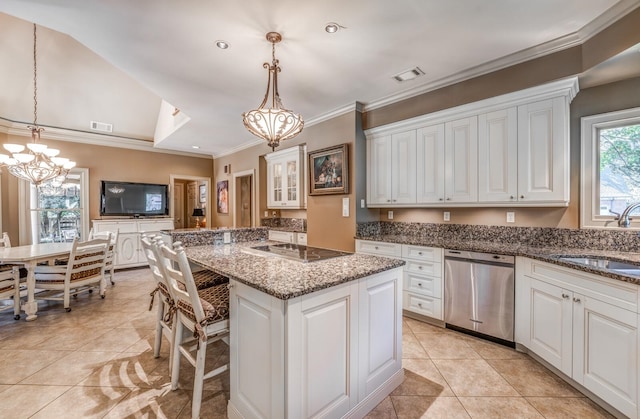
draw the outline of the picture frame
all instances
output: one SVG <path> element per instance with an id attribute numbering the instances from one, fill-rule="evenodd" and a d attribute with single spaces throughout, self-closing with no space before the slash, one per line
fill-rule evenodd
<path id="1" fill-rule="evenodd" d="M 204 184 L 199 186 L 199 202 L 202 203 L 206 203 L 207 198 L 206 193 L 206 185 Z"/>
<path id="2" fill-rule="evenodd" d="M 345 143 L 340 145 L 326 148 L 314 151 L 308 153 L 309 189 L 309 195 L 349 194 L 349 167 L 348 144 Z"/>
<path id="3" fill-rule="evenodd" d="M 216 193 L 217 199 L 217 212 L 221 214 L 228 214 L 229 210 L 228 205 L 229 201 L 228 194 L 228 184 L 229 184 L 228 180 L 218 181 L 216 186 L 217 194 Z"/>

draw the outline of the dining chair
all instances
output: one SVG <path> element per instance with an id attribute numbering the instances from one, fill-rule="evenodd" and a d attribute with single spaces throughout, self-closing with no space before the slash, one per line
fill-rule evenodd
<path id="1" fill-rule="evenodd" d="M 19 270 L 18 266 L 14 265 L 9 270 L 0 270 L 0 300 L 4 300 L 11 301 L 12 304 L 1 308 L 4 310 L 13 307 L 14 311 L 14 319 L 19 321 L 20 317 L 21 302 L 20 297 L 20 283 Z"/>
<path id="2" fill-rule="evenodd" d="M 230 369 L 228 363 L 205 372 L 205 363 L 207 347 L 217 341 L 222 340 L 228 343 L 229 327 L 229 293 L 228 284 L 220 284 L 200 290 L 197 289 L 182 243 L 176 242 L 173 249 L 164 244 L 160 246 L 158 254 L 161 258 L 168 282 L 170 291 L 174 299 L 176 307 L 175 325 L 173 329 L 173 353 L 171 380 L 172 391 L 178 388 L 180 369 L 180 361 L 183 356 L 195 369 L 192 402 L 192 418 L 199 418 L 204 380 L 214 377 Z M 190 330 L 194 337 L 190 339 L 184 339 L 184 329 Z"/>
<path id="3" fill-rule="evenodd" d="M 103 231 L 99 232 L 95 232 L 91 227 L 88 238 L 90 240 L 96 238 L 103 238 L 110 237 L 110 242 L 107 253 L 107 257 L 105 261 L 105 277 L 108 277 L 112 285 L 115 285 L 114 279 L 115 263 L 116 256 L 117 252 L 117 243 L 119 235 L 119 229 L 116 229 L 115 232 Z"/>
<path id="4" fill-rule="evenodd" d="M 71 312 L 70 301 L 71 295 L 75 296 L 84 291 L 92 292 L 94 288 L 98 287 L 101 298 L 105 298 L 106 281 L 104 272 L 108 246 L 111 238 L 101 238 L 80 242 L 76 237 L 73 242 L 72 249 L 65 265 L 39 265 L 34 268 L 35 282 L 35 289 L 49 291 L 37 294 L 36 299 L 63 301 L 64 307 L 67 312 Z"/>
<path id="5" fill-rule="evenodd" d="M 13 267 L 17 267 L 19 271 L 19 277 L 21 278 L 21 282 L 26 282 L 26 278 L 28 273 L 26 269 L 23 265 L 10 263 L 9 264 L 3 263 L 0 259 L 0 271 L 11 271 Z M 11 248 L 11 243 L 10 238 L 7 232 L 3 232 L 0 241 L 0 248 Z"/>

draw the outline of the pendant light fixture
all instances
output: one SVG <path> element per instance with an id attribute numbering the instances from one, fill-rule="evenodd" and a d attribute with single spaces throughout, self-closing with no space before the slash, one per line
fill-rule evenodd
<path id="1" fill-rule="evenodd" d="M 264 63 L 263 67 L 268 70 L 268 81 L 265 96 L 258 109 L 249 111 L 242 114 L 244 125 L 252 134 L 267 141 L 268 145 L 274 150 L 279 146 L 280 142 L 294 137 L 302 131 L 304 124 L 301 115 L 284 108 L 278 90 L 278 74 L 281 70 L 279 66 L 279 62 L 275 57 L 275 44 L 282 41 L 282 36 L 276 32 L 270 32 L 266 34 L 266 38 L 272 45 L 272 64 Z M 265 107 L 271 94 L 271 108 Z"/>
<path id="2" fill-rule="evenodd" d="M 36 50 L 37 42 L 36 25 L 33 24 L 33 50 L 34 76 L 33 80 L 34 90 L 34 120 L 33 125 L 28 127 L 31 131 L 32 142 L 25 145 L 29 152 L 25 152 L 25 146 L 20 144 L 4 144 L 3 147 L 13 155 L 0 154 L 0 164 L 4 165 L 13 176 L 26 180 L 39 187 L 43 182 L 51 181 L 57 187 L 63 183 L 70 169 L 74 167 L 76 163 L 66 158 L 58 157 L 59 150 L 50 148 L 40 142 L 40 133 L 45 130 L 37 125 L 37 69 Z"/>

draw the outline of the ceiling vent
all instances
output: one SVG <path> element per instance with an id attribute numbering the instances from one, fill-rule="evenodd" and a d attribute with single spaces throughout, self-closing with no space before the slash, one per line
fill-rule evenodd
<path id="1" fill-rule="evenodd" d="M 394 79 L 399 82 L 403 82 L 415 79 L 416 78 L 425 74 L 419 67 L 415 67 L 415 68 L 408 70 L 402 72 L 398 74 L 393 76 Z"/>
<path id="2" fill-rule="evenodd" d="M 93 121 L 91 121 L 90 126 L 91 130 L 110 133 L 114 130 L 112 124 L 105 123 Z"/>

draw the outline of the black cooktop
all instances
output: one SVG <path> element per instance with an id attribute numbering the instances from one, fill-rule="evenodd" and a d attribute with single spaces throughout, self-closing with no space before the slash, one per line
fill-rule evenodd
<path id="1" fill-rule="evenodd" d="M 273 244 L 251 247 L 252 250 L 260 253 L 303 262 L 309 262 L 318 261 L 341 256 L 349 255 L 350 253 L 327 249 L 319 248 L 287 243 L 281 243 L 277 244 Z"/>

